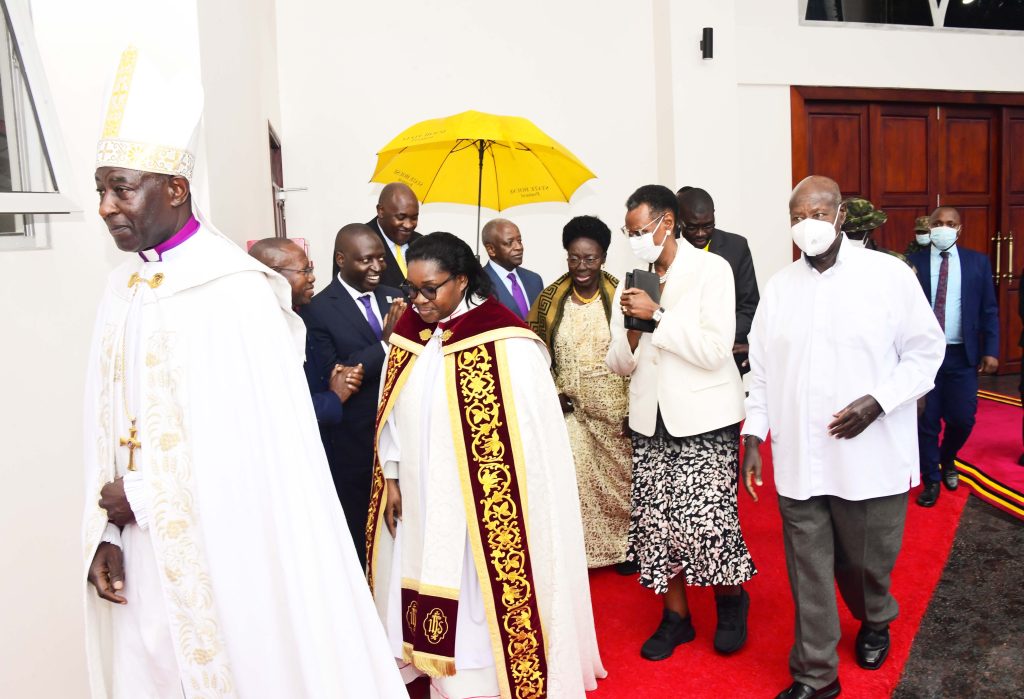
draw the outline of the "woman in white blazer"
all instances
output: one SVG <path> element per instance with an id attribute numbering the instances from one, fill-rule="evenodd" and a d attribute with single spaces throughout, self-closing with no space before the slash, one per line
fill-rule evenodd
<path id="1" fill-rule="evenodd" d="M 723 258 L 677 242 L 678 203 L 672 191 L 660 185 L 645 185 L 627 199 L 624 232 L 636 257 L 650 264 L 661 279 L 661 300 L 657 304 L 643 290 L 617 288 L 611 321 L 612 338 L 606 362 L 613 372 L 630 378 L 629 424 L 633 442 L 633 480 L 628 559 L 639 567 L 641 584 L 664 596 L 662 623 L 641 648 L 642 657 L 658 661 L 669 657 L 677 646 L 695 638 L 686 597 L 686 585 L 715 586 L 717 613 L 715 649 L 730 654 L 745 643 L 749 598 L 741 585 L 757 573 L 740 530 L 737 508 L 739 425 L 744 415 L 742 382 L 732 356 L 735 327 L 735 292 L 731 268 Z M 657 322 L 652 333 L 624 329 L 624 315 Z"/>

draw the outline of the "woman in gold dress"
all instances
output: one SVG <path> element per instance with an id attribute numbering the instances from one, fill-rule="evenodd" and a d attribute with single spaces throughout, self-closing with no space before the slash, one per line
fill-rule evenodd
<path id="1" fill-rule="evenodd" d="M 624 564 L 630 516 L 631 450 L 629 437 L 623 435 L 623 423 L 628 411 L 628 379 L 613 374 L 604 363 L 610 340 L 609 320 L 612 301 L 619 280 L 602 270 L 611 238 L 610 229 L 599 218 L 580 215 L 568 222 L 563 230 L 563 246 L 566 250 L 568 271 L 542 292 L 531 309 L 528 320 L 531 327 L 547 345 L 552 355 L 552 370 L 569 433 L 577 474 L 588 566 L 592 568 L 615 564 L 624 575 L 633 572 Z"/>

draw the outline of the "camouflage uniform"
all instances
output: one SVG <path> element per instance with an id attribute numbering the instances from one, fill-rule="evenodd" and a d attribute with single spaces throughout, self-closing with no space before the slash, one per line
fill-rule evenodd
<path id="1" fill-rule="evenodd" d="M 883 211 L 874 208 L 873 204 L 868 199 L 852 197 L 844 200 L 843 205 L 846 211 L 846 218 L 842 226 L 842 231 L 849 237 L 858 238 L 862 235 L 869 235 L 871 231 L 880 227 L 887 221 L 887 214 Z M 875 241 L 869 237 L 864 248 L 889 254 L 900 259 L 909 266 L 910 262 L 905 255 L 879 247 Z"/>

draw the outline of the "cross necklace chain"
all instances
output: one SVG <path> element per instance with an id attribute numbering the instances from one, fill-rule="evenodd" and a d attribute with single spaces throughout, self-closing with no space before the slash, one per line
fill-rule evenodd
<path id="1" fill-rule="evenodd" d="M 125 414 L 129 422 L 128 437 L 119 437 L 119 445 L 128 448 L 129 455 L 127 471 L 136 471 L 134 458 L 136 450 L 141 450 L 142 446 L 141 442 L 138 438 L 137 419 L 133 417 L 128 405 L 126 366 L 126 349 L 129 319 L 131 308 L 137 289 L 133 287 L 133 291 L 125 321 L 121 339 L 120 353 L 115 362 L 115 382 L 120 381 L 122 402 Z"/>

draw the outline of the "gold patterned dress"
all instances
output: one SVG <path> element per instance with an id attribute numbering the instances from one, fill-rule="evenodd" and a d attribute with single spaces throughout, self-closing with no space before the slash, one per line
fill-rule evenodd
<path id="1" fill-rule="evenodd" d="M 571 399 L 574 409 L 566 418 L 576 469 L 588 566 L 592 568 L 615 564 L 625 560 L 630 515 L 631 459 L 631 440 L 620 436 L 623 420 L 628 411 L 628 379 L 613 374 L 604 363 L 611 337 L 608 320 L 602 303 L 578 304 L 566 298 L 554 341 L 556 388 Z"/>

